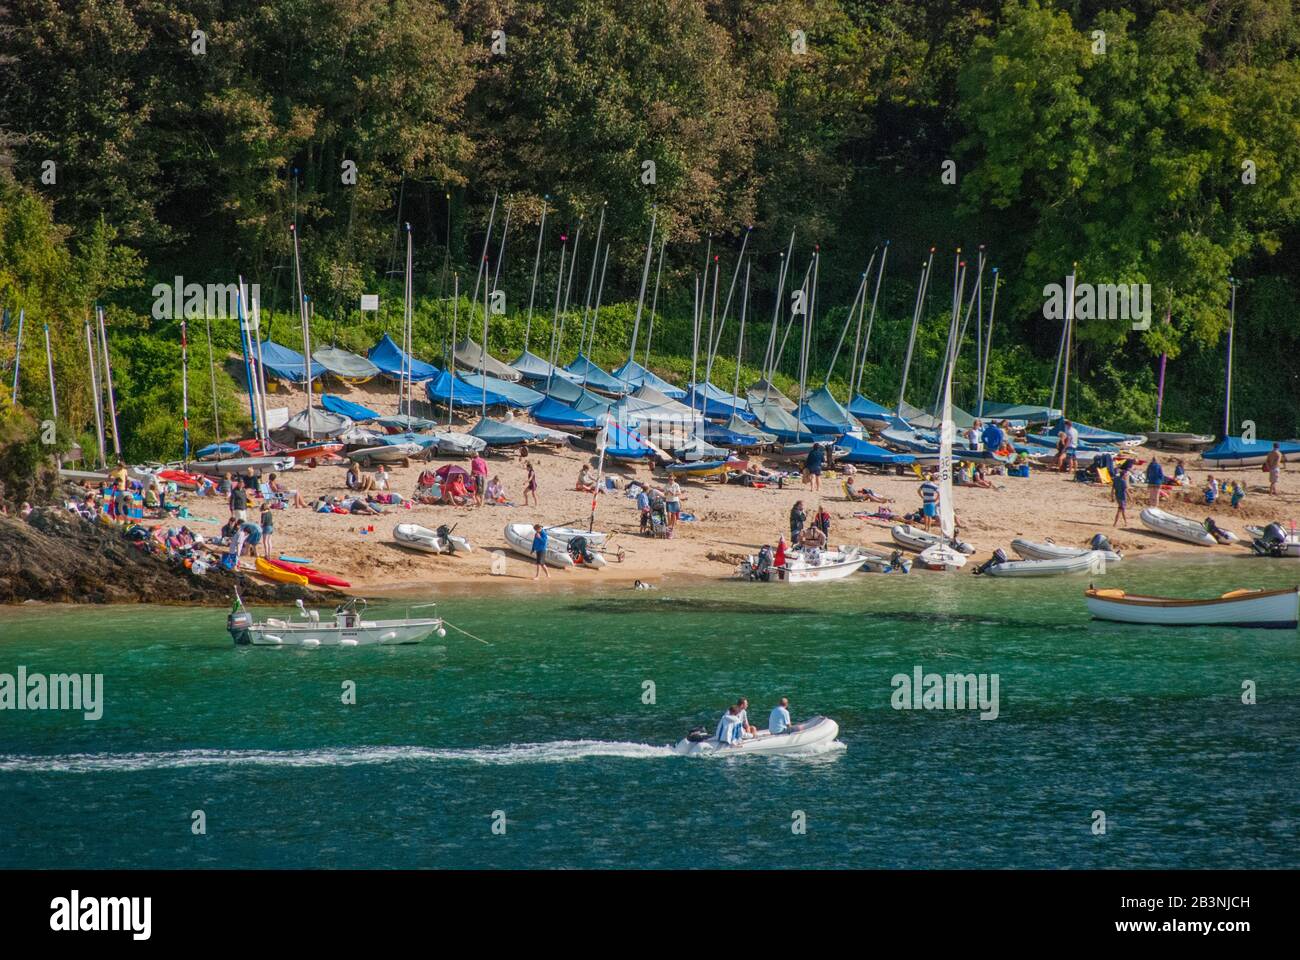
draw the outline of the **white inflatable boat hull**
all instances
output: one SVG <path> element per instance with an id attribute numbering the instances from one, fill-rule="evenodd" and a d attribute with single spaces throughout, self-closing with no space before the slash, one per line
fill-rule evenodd
<path id="1" fill-rule="evenodd" d="M 926 532 L 922 529 L 908 524 L 896 524 L 891 529 L 891 535 L 895 542 L 908 549 L 916 551 L 922 551 L 931 546 L 942 542 L 942 538 L 936 534 Z M 962 541 L 955 541 L 954 546 L 960 552 L 967 555 L 972 555 L 975 551 L 973 546 Z"/>
<path id="2" fill-rule="evenodd" d="M 551 537 L 548 530 L 548 544 L 545 559 L 548 566 L 564 569 L 568 569 L 577 566 L 589 566 L 593 568 L 600 568 L 608 565 L 602 554 L 592 549 L 593 561 L 589 564 L 576 564 L 568 551 L 568 540 L 558 540 Z M 534 559 L 532 548 L 534 534 L 533 525 L 524 523 L 512 523 L 505 526 L 505 538 L 509 547 L 513 552 L 529 559 Z"/>
<path id="3" fill-rule="evenodd" d="M 1104 572 L 1105 551 L 1090 551 L 1080 556 L 1051 559 L 1009 561 L 991 566 L 983 571 L 984 575 L 995 577 L 1038 577 L 1088 573 L 1100 574 Z"/>
<path id="4" fill-rule="evenodd" d="M 1068 547 L 1053 543 L 1029 541 L 1021 538 L 1011 540 L 1011 549 L 1024 560 L 1055 560 L 1085 556 L 1091 553 L 1101 553 L 1107 563 L 1116 563 L 1122 560 L 1122 554 L 1115 551 L 1094 551 L 1087 548 Z"/>
<path id="5" fill-rule="evenodd" d="M 774 735 L 765 730 L 758 731 L 752 738 L 739 741 L 736 745 L 725 745 L 714 739 L 695 741 L 684 738 L 675 745 L 674 752 L 679 755 L 690 756 L 713 755 L 725 756 L 754 754 L 769 755 L 792 754 L 814 752 L 824 749 L 835 740 L 839 732 L 837 722 L 825 717 L 813 717 L 803 723 L 800 730 Z"/>
<path id="6" fill-rule="evenodd" d="M 1169 513 L 1158 508 L 1146 508 L 1141 511 L 1140 519 L 1144 526 L 1153 531 L 1177 540 L 1203 546 L 1216 546 L 1218 542 L 1199 522 Z"/>

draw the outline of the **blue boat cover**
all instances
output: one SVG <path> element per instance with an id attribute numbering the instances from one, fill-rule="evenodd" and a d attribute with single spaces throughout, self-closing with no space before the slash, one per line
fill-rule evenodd
<path id="1" fill-rule="evenodd" d="M 635 387 L 650 386 L 668 398 L 676 400 L 681 400 L 687 396 L 686 391 L 675 386 L 633 360 L 629 360 L 613 372 L 613 376 Z"/>
<path id="2" fill-rule="evenodd" d="M 201 458 L 213 456 L 231 456 L 240 454 L 243 449 L 236 444 L 229 442 L 217 442 L 206 446 L 198 450 L 195 454 L 196 457 Z"/>
<path id="3" fill-rule="evenodd" d="M 426 392 L 431 402 L 445 404 L 450 403 L 453 407 L 472 408 L 486 406 L 511 406 L 510 402 L 502 395 L 478 386 L 472 385 L 446 371 L 440 371 L 426 383 Z"/>
<path id="4" fill-rule="evenodd" d="M 380 442 L 387 445 L 396 445 L 406 443 L 413 443 L 425 448 L 436 445 L 440 437 L 430 434 L 408 432 L 389 434 L 380 438 Z"/>
<path id="5" fill-rule="evenodd" d="M 489 446 L 507 446 L 523 444 L 533 442 L 538 438 L 537 434 L 523 426 L 503 422 L 488 418 L 483 418 L 468 433 L 482 440 Z"/>
<path id="6" fill-rule="evenodd" d="M 320 398 L 321 406 L 330 411 L 348 417 L 359 424 L 376 420 L 380 415 L 376 412 L 364 406 L 346 400 L 336 395 L 324 394 Z"/>
<path id="7" fill-rule="evenodd" d="M 380 340 L 368 353 L 369 359 L 386 375 L 394 379 L 400 379 L 403 375 L 403 361 L 405 354 L 386 332 Z M 422 382 L 437 377 L 440 372 L 437 367 L 411 357 L 409 374 L 413 382 Z"/>
<path id="8" fill-rule="evenodd" d="M 562 379 L 570 381 L 574 380 L 573 374 L 563 368 L 551 365 L 548 361 L 528 351 L 524 351 L 519 357 L 510 364 L 520 375 L 524 379 L 536 382 L 552 381 Z"/>
<path id="9" fill-rule="evenodd" d="M 277 378 L 299 384 L 305 383 L 304 371 L 306 367 L 306 361 L 302 354 L 271 341 L 264 341 L 260 346 L 262 365 L 274 374 Z M 311 376 L 313 380 L 325 374 L 327 370 L 323 365 L 313 360 L 311 367 Z"/>
<path id="10" fill-rule="evenodd" d="M 380 417 L 376 421 L 380 426 L 401 432 L 428 430 L 439 426 L 438 422 L 413 415 L 399 414 L 399 415 Z"/>
<path id="11" fill-rule="evenodd" d="M 583 354 L 579 354 L 577 358 L 565 367 L 575 380 L 589 388 L 605 393 L 620 395 L 631 393 L 636 387 L 603 370 Z"/>
<path id="12" fill-rule="evenodd" d="M 1137 435 L 1119 433 L 1087 425 L 1076 421 L 1072 421 L 1082 441 L 1094 444 L 1114 444 L 1129 440 L 1137 439 Z M 1050 436 L 1054 442 L 1056 436 L 1064 430 L 1064 419 L 1059 417 L 1047 427 L 1046 435 Z"/>
<path id="13" fill-rule="evenodd" d="M 489 391 L 505 398 L 509 406 L 516 409 L 527 409 L 535 406 L 545 400 L 545 395 L 518 383 L 501 379 L 493 376 L 485 376 L 476 373 L 461 375 L 461 379 L 477 389 L 485 388 Z"/>
<path id="14" fill-rule="evenodd" d="M 581 412 L 567 404 L 548 396 L 530 411 L 532 418 L 542 425 L 562 429 L 596 429 L 598 422 L 596 416 Z"/>
<path id="15" fill-rule="evenodd" d="M 844 435 L 836 442 L 836 446 L 848 450 L 848 454 L 837 456 L 837 461 L 851 464 L 886 465 L 909 464 L 915 462 L 915 457 L 909 454 L 901 454 L 892 452 L 851 435 Z"/>
<path id="16" fill-rule="evenodd" d="M 1247 442 L 1238 437 L 1228 437 L 1221 440 L 1213 447 L 1201 453 L 1202 459 L 1214 461 L 1230 461 L 1240 459 L 1263 457 L 1270 452 L 1275 441 L 1267 440 L 1258 440 L 1254 442 Z M 1281 453 L 1288 455 L 1300 454 L 1300 441 L 1278 441 Z"/>
<path id="17" fill-rule="evenodd" d="M 691 384 L 689 388 L 687 404 L 702 412 L 705 418 L 726 421 L 737 415 L 748 422 L 754 421 L 755 417 L 747 400 L 733 395 L 707 382 L 699 385 Z"/>
<path id="18" fill-rule="evenodd" d="M 827 387 L 824 386 L 808 395 L 800 414 L 805 420 L 805 424 L 816 432 L 820 432 L 814 424 L 813 413 L 821 420 L 833 425 L 840 434 L 862 429 L 861 425 L 855 421 L 849 413 L 833 396 Z"/>
<path id="19" fill-rule="evenodd" d="M 848 412 L 855 417 L 862 418 L 884 419 L 892 415 L 893 411 L 874 401 L 857 393 L 849 405 Z"/>
<path id="20" fill-rule="evenodd" d="M 642 459 L 655 456 L 655 452 L 644 440 L 639 433 L 616 423 L 608 423 L 603 439 L 607 455 L 621 460 Z"/>

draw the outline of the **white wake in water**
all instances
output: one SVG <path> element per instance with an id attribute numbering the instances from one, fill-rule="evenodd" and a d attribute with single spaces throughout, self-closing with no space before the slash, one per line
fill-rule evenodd
<path id="1" fill-rule="evenodd" d="M 271 767 L 334 767 L 408 762 L 461 762 L 499 765 L 564 762 L 601 757 L 651 759 L 673 756 L 672 747 L 638 743 L 572 740 L 471 749 L 441 749 L 413 746 L 385 746 L 291 750 L 232 750 L 204 749 L 152 752 L 67 754 L 46 756 L 0 755 L 0 773 L 76 773 L 123 772 L 210 767 L 266 766 Z"/>

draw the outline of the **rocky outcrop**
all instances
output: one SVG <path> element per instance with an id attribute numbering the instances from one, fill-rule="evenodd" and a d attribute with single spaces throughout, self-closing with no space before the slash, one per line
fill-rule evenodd
<path id="1" fill-rule="evenodd" d="M 245 600 L 284 604 L 300 598 L 317 602 L 342 596 L 334 592 L 309 590 L 289 584 L 273 584 L 216 569 L 196 577 L 182 565 L 154 555 L 132 544 L 118 529 L 102 523 L 86 521 L 64 510 L 52 508 L 34 511 L 27 520 L 0 517 L 0 603 L 16 603 L 29 600 L 72 603 L 139 603 L 224 605 L 232 601 L 236 587 Z"/>

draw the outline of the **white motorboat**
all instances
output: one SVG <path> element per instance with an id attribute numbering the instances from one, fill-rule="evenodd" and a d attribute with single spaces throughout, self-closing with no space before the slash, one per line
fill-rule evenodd
<path id="1" fill-rule="evenodd" d="M 1094 618 L 1135 624 L 1178 626 L 1211 625 L 1295 629 L 1300 621 L 1300 586 L 1279 590 L 1235 590 L 1212 599 L 1178 599 L 1132 594 L 1117 589 L 1101 590 L 1090 588 L 1085 592 L 1087 609 Z"/>
<path id="2" fill-rule="evenodd" d="M 895 542 L 908 549 L 920 552 L 933 545 L 943 543 L 943 538 L 937 534 L 929 533 L 918 527 L 906 523 L 894 525 L 891 529 L 891 535 Z M 951 544 L 958 552 L 968 555 L 973 555 L 975 551 L 974 547 L 964 541 L 956 540 Z"/>
<path id="3" fill-rule="evenodd" d="M 976 567 L 973 573 L 997 577 L 1037 577 L 1087 573 L 1101 574 L 1105 572 L 1106 559 L 1103 551 L 1089 551 L 1080 555 L 1047 559 L 1033 559 L 1009 560 L 1003 551 L 997 550 L 992 558 Z"/>
<path id="4" fill-rule="evenodd" d="M 564 569 L 580 566 L 599 568 L 606 566 L 607 562 L 601 553 L 591 549 L 592 544 L 588 541 L 587 558 L 580 562 L 574 555 L 576 549 L 573 545 L 573 539 L 553 539 L 548 529 L 548 543 L 545 557 L 547 565 Z M 534 559 L 532 544 L 535 532 L 531 523 L 511 523 L 506 525 L 504 533 L 508 545 L 512 551 L 529 559 Z"/>
<path id="5" fill-rule="evenodd" d="M 436 531 L 414 524 L 398 524 L 394 529 L 394 541 L 401 546 L 427 553 L 440 554 L 454 554 L 458 552 L 472 553 L 472 546 L 466 537 L 456 535 L 444 525 L 439 527 Z"/>
<path id="6" fill-rule="evenodd" d="M 858 548 L 841 546 L 837 549 L 797 548 L 786 554 L 783 565 L 774 564 L 769 552 L 763 551 L 742 561 L 737 571 L 737 576 L 742 579 L 776 583 L 800 583 L 821 582 L 843 579 L 857 572 L 868 559 Z"/>
<path id="7" fill-rule="evenodd" d="M 347 453 L 348 458 L 360 464 L 387 463 L 395 463 L 419 456 L 423 451 L 423 447 L 415 443 L 397 443 L 395 444 L 381 444 L 376 446 L 364 448 Z"/>
<path id="8" fill-rule="evenodd" d="M 917 561 L 926 569 L 940 571 L 953 572 L 965 566 L 968 560 L 968 556 L 947 543 L 935 542 L 921 551 Z"/>
<path id="9" fill-rule="evenodd" d="M 1140 520 L 1149 529 L 1168 537 L 1197 545 L 1214 546 L 1219 542 L 1200 522 L 1173 514 L 1158 508 L 1151 507 L 1141 510 Z"/>
<path id="10" fill-rule="evenodd" d="M 751 737 L 731 745 L 720 743 L 706 728 L 696 728 L 674 746 L 674 752 L 679 755 L 690 756 L 711 755 L 726 756 L 755 754 L 772 755 L 822 752 L 833 743 L 839 732 L 838 724 L 831 718 L 816 716 L 783 733 L 773 734 L 766 730 L 760 730 Z"/>
<path id="11" fill-rule="evenodd" d="M 363 615 L 365 600 L 355 597 L 336 608 L 332 619 L 322 620 L 317 611 L 308 609 L 298 600 L 299 619 L 289 620 L 268 618 L 264 621 L 256 621 L 236 596 L 236 609 L 228 616 L 227 627 L 236 645 L 308 648 L 414 644 L 435 633 L 441 637 L 447 634 L 441 617 L 386 620 L 366 620 Z"/>
<path id="12" fill-rule="evenodd" d="M 1094 552 L 1101 553 L 1107 564 L 1121 562 L 1122 554 L 1110 548 L 1108 542 L 1099 534 L 1093 540 L 1094 544 L 1106 543 L 1107 547 L 1088 548 L 1070 547 L 1057 544 L 1051 541 L 1039 542 L 1018 538 L 1011 540 L 1012 550 L 1025 560 L 1048 560 L 1065 559 L 1083 556 Z"/>

